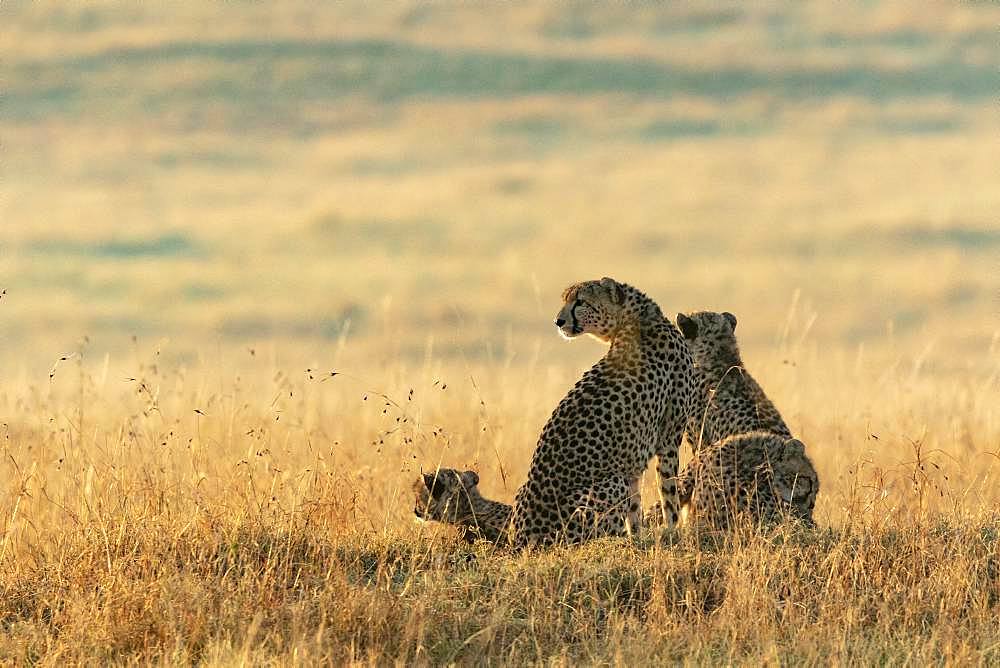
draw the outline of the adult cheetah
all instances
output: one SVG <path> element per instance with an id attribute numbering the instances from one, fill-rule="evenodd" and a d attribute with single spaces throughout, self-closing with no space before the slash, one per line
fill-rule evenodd
<path id="1" fill-rule="evenodd" d="M 687 436 L 695 453 L 705 444 L 713 444 L 727 437 L 748 432 L 764 431 L 788 438 L 793 437 L 778 411 L 757 382 L 744 367 L 734 332 L 737 322 L 734 314 L 703 311 L 689 314 L 677 313 L 677 324 L 684 336 L 693 357 L 697 386 L 696 395 L 687 427 Z"/>
<path id="2" fill-rule="evenodd" d="M 607 354 L 584 374 L 557 407 L 543 429 L 529 468 L 528 479 L 516 493 L 511 520 L 511 535 L 513 546 L 546 545 L 561 541 L 577 544 L 592 537 L 636 533 L 642 521 L 638 482 L 653 454 L 658 456 L 662 520 L 671 528 L 677 524 L 679 507 L 675 488 L 679 453 L 695 383 L 691 355 L 681 334 L 663 314 L 658 305 L 638 289 L 610 278 L 573 284 L 563 292 L 563 306 L 554 322 L 566 339 L 588 334 L 610 345 Z"/>
<path id="3" fill-rule="evenodd" d="M 812 515 L 819 486 L 818 477 L 801 441 L 760 431 L 731 436 L 698 451 L 678 478 L 678 489 L 681 502 L 688 502 L 694 521 L 719 529 L 727 529 L 740 517 L 756 524 L 774 524 L 788 517 L 813 525 Z"/>

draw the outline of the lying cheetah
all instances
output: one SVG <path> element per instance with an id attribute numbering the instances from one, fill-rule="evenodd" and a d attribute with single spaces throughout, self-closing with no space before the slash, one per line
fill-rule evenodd
<path id="1" fill-rule="evenodd" d="M 588 334 L 611 345 L 606 355 L 578 381 L 556 408 L 540 435 L 527 479 L 516 494 L 511 519 L 511 541 L 514 546 L 545 545 L 560 541 L 574 544 L 596 536 L 623 535 L 638 530 L 642 516 L 639 494 L 639 479 L 653 455 L 658 455 L 662 520 L 671 528 L 678 520 L 676 485 L 678 454 L 695 385 L 691 356 L 681 334 L 663 315 L 657 304 L 633 287 L 608 278 L 571 285 L 563 294 L 564 304 L 555 322 L 566 339 Z"/>
<path id="2" fill-rule="evenodd" d="M 462 537 L 470 543 L 481 539 L 497 544 L 509 543 L 510 505 L 486 499 L 478 491 L 479 475 L 473 471 L 460 472 L 453 469 L 440 468 L 435 474 L 424 474 L 414 484 L 415 499 L 414 514 L 420 518 L 459 526 L 462 531 Z"/>
<path id="3" fill-rule="evenodd" d="M 512 507 L 507 504 L 485 499 L 478 490 L 479 476 L 475 471 L 460 472 L 453 469 L 442 468 L 433 474 L 424 474 L 414 484 L 415 499 L 414 514 L 420 518 L 459 526 L 464 539 L 471 543 L 480 538 L 496 544 L 509 544 L 509 529 Z"/>
<path id="4" fill-rule="evenodd" d="M 693 357 L 698 388 L 687 430 L 688 439 L 696 453 L 704 444 L 713 444 L 729 436 L 755 431 L 764 431 L 788 438 L 792 436 L 780 414 L 755 380 L 744 367 L 734 333 L 737 321 L 733 314 L 704 311 L 690 314 L 677 313 L 677 325 L 683 333 Z"/>
<path id="5" fill-rule="evenodd" d="M 759 431 L 727 437 L 719 442 L 701 449 L 678 478 L 678 490 L 682 502 L 688 502 L 694 521 L 720 529 L 727 529 L 735 519 L 742 517 L 756 524 L 774 524 L 787 517 L 813 524 L 812 515 L 819 486 L 818 477 L 799 440 Z"/>

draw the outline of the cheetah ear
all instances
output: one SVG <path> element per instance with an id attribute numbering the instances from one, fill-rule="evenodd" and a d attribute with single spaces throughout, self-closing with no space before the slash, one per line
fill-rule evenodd
<path id="1" fill-rule="evenodd" d="M 439 497 L 444 490 L 444 486 L 442 481 L 438 480 L 438 476 L 435 474 L 423 474 L 423 478 L 425 486 L 434 498 Z"/>
<path id="2" fill-rule="evenodd" d="M 466 488 L 470 488 L 475 486 L 479 484 L 479 477 L 476 472 L 471 470 L 466 470 L 462 475 L 462 480 Z"/>
<path id="3" fill-rule="evenodd" d="M 687 340 L 693 340 L 697 337 L 698 329 L 698 325 L 694 320 L 682 313 L 677 313 L 677 325 Z"/>
<path id="4" fill-rule="evenodd" d="M 624 302 L 625 298 L 625 293 L 620 283 L 609 277 L 605 277 L 600 280 L 600 285 L 609 291 L 611 296 L 612 302 L 616 304 L 620 304 Z"/>
<path id="5" fill-rule="evenodd" d="M 797 457 L 805 457 L 805 446 L 803 442 L 795 438 L 790 438 L 785 441 L 783 448 L 784 450 L 784 455 L 786 458 Z"/>
<path id="6" fill-rule="evenodd" d="M 728 312 L 723 312 L 722 314 L 723 318 L 727 320 L 730 325 L 732 330 L 735 331 L 737 323 L 737 319 L 732 313 Z"/>

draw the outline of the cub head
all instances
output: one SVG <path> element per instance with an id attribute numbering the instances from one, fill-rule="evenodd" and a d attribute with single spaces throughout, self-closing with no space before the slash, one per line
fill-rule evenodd
<path id="1" fill-rule="evenodd" d="M 791 514 L 802 519 L 811 520 L 819 487 L 818 476 L 806 453 L 804 444 L 799 439 L 791 438 L 785 441 L 782 447 L 780 456 L 771 462 L 773 488 L 782 500 Z"/>
<path id="2" fill-rule="evenodd" d="M 415 500 L 414 513 L 418 518 L 453 524 L 474 516 L 473 510 L 482 498 L 478 490 L 479 477 L 476 472 L 469 470 L 462 472 L 452 469 L 442 468 L 432 473 L 426 473 L 414 483 Z"/>
<path id="3" fill-rule="evenodd" d="M 739 352 L 735 334 L 737 319 L 731 312 L 721 312 L 702 311 L 689 314 L 677 313 L 677 325 L 683 334 L 692 353 L 696 365 L 704 366 L 715 360 L 720 360 L 732 365 L 739 365 Z"/>
<path id="4" fill-rule="evenodd" d="M 556 317 L 555 324 L 564 338 L 571 339 L 583 334 L 588 334 L 604 342 L 609 342 L 621 328 L 627 315 L 625 285 L 606 277 L 599 280 L 588 281 L 572 285 L 563 292 L 563 305 Z"/>

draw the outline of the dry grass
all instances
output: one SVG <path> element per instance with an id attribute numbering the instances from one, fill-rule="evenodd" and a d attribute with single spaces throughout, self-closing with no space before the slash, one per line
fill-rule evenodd
<path id="1" fill-rule="evenodd" d="M 996 8 L 982 2 L 911 9 L 908 3 L 842 5 L 576 6 L 314 3 L 246 5 L 2 4 L 0 43 L 5 44 L 0 269 L 0 663 L 596 663 L 999 663 L 1000 463 L 1000 303 Z M 821 477 L 816 533 L 681 537 L 675 544 L 599 542 L 582 548 L 513 556 L 459 545 L 447 528 L 413 524 L 408 488 L 421 467 L 466 466 L 480 470 L 484 493 L 509 502 L 526 473 L 535 439 L 551 408 L 601 351 L 591 343 L 565 345 L 549 329 L 564 285 L 605 274 L 635 283 L 672 311 L 711 308 L 735 312 L 747 364 L 809 448 Z"/>
<path id="2" fill-rule="evenodd" d="M 135 381 L 103 381 L 71 361 L 57 369 L 52 382 L 6 395 L 2 474 L 10 483 L 0 508 L 4 521 L 0 563 L 2 659 L 20 662 L 164 661 L 169 662 L 526 662 L 649 663 L 675 659 L 699 663 L 989 662 L 997 660 L 1000 550 L 996 448 L 1000 433 L 995 403 L 997 377 L 944 385 L 908 371 L 878 380 L 868 368 L 841 379 L 820 361 L 799 360 L 807 375 L 827 376 L 826 395 L 842 399 L 861 387 L 850 406 L 822 402 L 810 392 L 787 391 L 775 398 L 790 409 L 807 401 L 821 407 L 805 416 L 788 411 L 794 430 L 807 435 L 822 481 L 817 532 L 683 536 L 677 544 L 599 542 L 585 547 L 516 556 L 463 546 L 448 529 L 413 524 L 408 486 L 419 468 L 440 462 L 478 467 L 487 492 L 509 501 L 530 460 L 532 438 L 568 377 L 526 392 L 511 392 L 517 372 L 495 367 L 412 369 L 396 366 L 376 375 L 397 380 L 379 389 L 350 376 L 247 368 L 245 377 L 225 380 L 211 371 L 163 372 L 154 364 L 136 366 Z"/>

